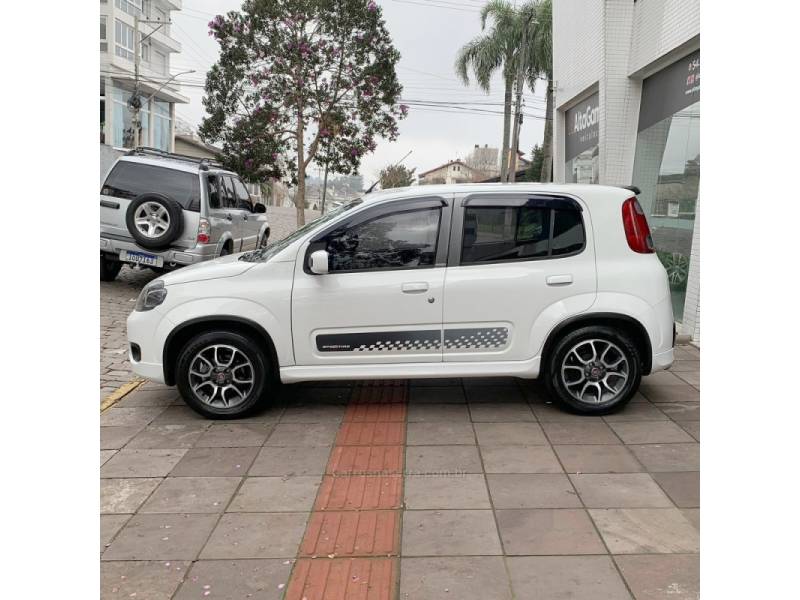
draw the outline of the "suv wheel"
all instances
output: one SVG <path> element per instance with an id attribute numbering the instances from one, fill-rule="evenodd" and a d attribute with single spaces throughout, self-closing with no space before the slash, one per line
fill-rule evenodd
<path id="1" fill-rule="evenodd" d="M 100 281 L 114 281 L 120 271 L 122 266 L 122 262 L 109 260 L 105 258 L 101 252 L 100 257 Z"/>
<path id="2" fill-rule="evenodd" d="M 250 337 L 227 331 L 211 331 L 197 336 L 188 342 L 179 354 L 177 365 L 177 386 L 186 403 L 194 410 L 204 416 L 215 419 L 241 418 L 259 408 L 272 387 L 271 370 L 263 351 Z"/>
<path id="3" fill-rule="evenodd" d="M 152 193 L 138 195 L 130 204 L 126 212 L 126 224 L 129 232 L 139 245 L 148 249 L 157 249 L 167 247 L 180 236 L 183 230 L 183 211 L 180 205 L 174 200 L 162 194 Z"/>
<path id="4" fill-rule="evenodd" d="M 620 409 L 628 403 L 638 388 L 641 380 L 641 357 L 634 343 L 627 334 L 607 326 L 586 326 L 568 334 L 559 341 L 551 354 L 547 367 L 546 383 L 549 390 L 564 405 L 574 411 L 585 414 L 606 414 Z"/>

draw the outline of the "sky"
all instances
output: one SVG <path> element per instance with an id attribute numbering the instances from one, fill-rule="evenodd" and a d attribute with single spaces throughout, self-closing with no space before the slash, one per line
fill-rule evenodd
<path id="1" fill-rule="evenodd" d="M 457 158 L 464 158 L 476 144 L 499 148 L 502 141 L 503 86 L 498 74 L 492 83 L 488 96 L 473 83 L 465 87 L 456 76 L 453 65 L 459 48 L 481 33 L 479 15 L 483 0 L 378 0 L 388 29 L 401 56 L 396 71 L 403 88 L 402 99 L 457 103 L 446 107 L 427 108 L 411 107 L 407 118 L 399 123 L 399 138 L 393 142 L 379 139 L 375 152 L 364 157 L 360 171 L 365 180 L 373 181 L 383 166 L 395 163 L 411 150 L 411 153 L 402 163 L 420 173 Z M 190 99 L 190 103 L 176 105 L 176 115 L 196 128 L 204 116 L 202 83 L 208 69 L 218 57 L 218 44 L 208 35 L 207 22 L 216 14 L 239 9 L 241 0 L 183 0 L 183 10 L 172 13 L 172 36 L 182 43 L 182 52 L 171 56 L 171 73 L 177 73 L 190 69 L 196 72 L 179 76 L 176 80 L 188 83 L 180 91 Z M 520 149 L 529 157 L 533 145 L 543 140 L 544 82 L 535 91 L 525 90 L 525 113 L 539 115 L 541 118 L 525 118 L 520 135 Z"/>

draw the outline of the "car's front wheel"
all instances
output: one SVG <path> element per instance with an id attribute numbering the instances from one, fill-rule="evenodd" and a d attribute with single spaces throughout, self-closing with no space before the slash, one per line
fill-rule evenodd
<path id="1" fill-rule="evenodd" d="M 550 391 L 564 405 L 573 411 L 585 414 L 607 414 L 620 409 L 628 403 L 638 389 L 642 373 L 642 360 L 636 345 L 627 333 L 607 326 L 586 326 L 569 333 L 559 340 L 550 356 L 547 366 L 546 384 Z"/>
<path id="2" fill-rule="evenodd" d="M 179 353 L 177 365 L 177 386 L 186 403 L 195 411 L 206 417 L 214 419 L 227 419 L 243 417 L 259 409 L 269 396 L 272 386 L 272 370 L 265 354 L 256 342 L 248 336 L 228 331 L 212 331 L 197 336 L 190 340 Z"/>

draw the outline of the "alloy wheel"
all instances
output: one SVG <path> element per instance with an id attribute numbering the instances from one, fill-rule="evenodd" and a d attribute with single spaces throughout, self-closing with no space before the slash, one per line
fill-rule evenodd
<path id="1" fill-rule="evenodd" d="M 253 389 L 255 382 L 255 374 L 252 363 L 242 351 L 233 346 L 224 344 L 208 345 L 197 352 L 191 360 L 188 371 L 190 388 L 197 399 L 210 406 L 218 408 L 231 408 L 243 403 Z"/>
<path id="2" fill-rule="evenodd" d="M 143 202 L 136 210 L 134 217 L 134 222 L 137 229 L 145 236 L 151 238 L 155 238 L 159 237 L 165 233 L 169 227 L 170 223 L 170 217 L 166 208 L 161 204 L 157 202 Z"/>
<path id="3" fill-rule="evenodd" d="M 588 339 L 577 343 L 566 353 L 561 366 L 561 379 L 565 388 L 572 397 L 581 402 L 599 404 L 616 400 L 622 393 L 630 376 L 630 367 L 627 356 L 616 344 L 604 339 Z"/>

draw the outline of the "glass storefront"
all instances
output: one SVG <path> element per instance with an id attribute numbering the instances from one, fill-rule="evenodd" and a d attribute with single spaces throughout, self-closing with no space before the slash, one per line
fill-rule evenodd
<path id="1" fill-rule="evenodd" d="M 171 151 L 171 130 L 170 107 L 169 103 L 157 100 L 154 100 L 154 115 L 153 146 L 162 150 Z"/>
<path id="2" fill-rule="evenodd" d="M 674 312 L 677 321 L 682 321 L 685 300 L 700 174 L 700 57 L 698 51 L 676 62 L 650 77 L 644 80 L 632 183 L 640 188 L 639 201 L 648 217 L 658 255 L 667 270 L 671 286 Z"/>
<path id="3" fill-rule="evenodd" d="M 577 183 L 594 184 L 599 183 L 599 151 L 598 147 L 599 133 L 599 94 L 595 93 L 578 104 L 565 112 L 566 133 L 565 142 L 565 183 Z"/>

